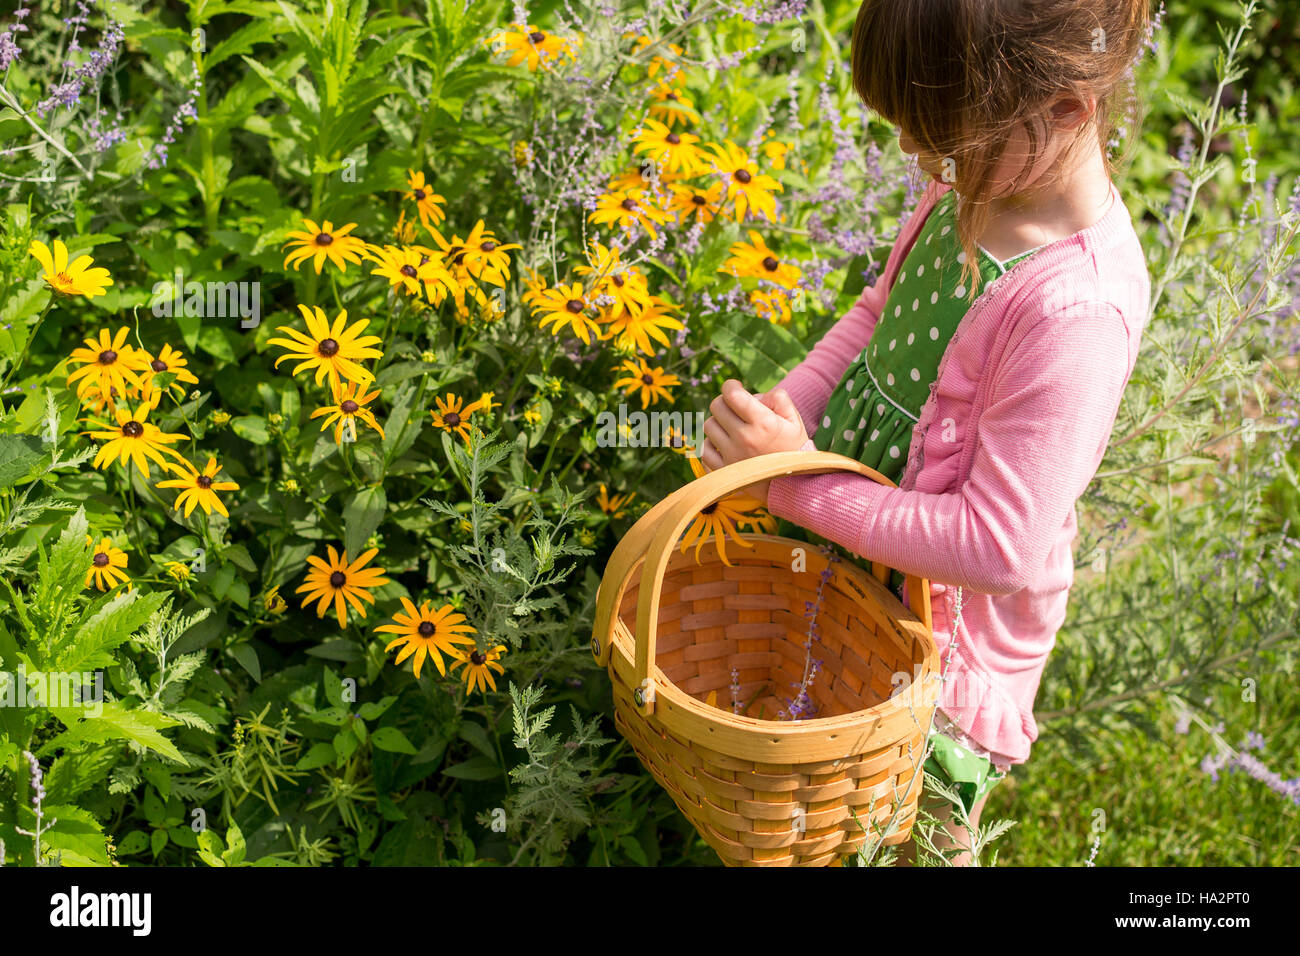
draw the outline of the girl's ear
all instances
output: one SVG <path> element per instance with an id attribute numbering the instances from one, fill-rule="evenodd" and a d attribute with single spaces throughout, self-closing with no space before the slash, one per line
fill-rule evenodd
<path id="1" fill-rule="evenodd" d="M 1098 104 L 1094 94 L 1081 95 L 1072 93 L 1062 93 L 1050 103 L 1049 111 L 1052 125 L 1063 131 L 1072 131 L 1079 128 L 1095 113 Z"/>

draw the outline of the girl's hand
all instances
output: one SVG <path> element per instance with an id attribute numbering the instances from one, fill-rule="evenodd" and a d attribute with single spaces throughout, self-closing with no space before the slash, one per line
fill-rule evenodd
<path id="1" fill-rule="evenodd" d="M 728 380 L 723 384 L 722 394 L 711 403 L 712 416 L 704 424 L 706 439 L 701 450 L 702 463 L 711 470 L 759 455 L 800 449 L 808 439 L 801 417 L 786 392 L 782 389 L 763 396 L 749 394 L 737 380 Z M 763 481 L 747 487 L 742 492 L 766 504 L 769 481 Z"/>

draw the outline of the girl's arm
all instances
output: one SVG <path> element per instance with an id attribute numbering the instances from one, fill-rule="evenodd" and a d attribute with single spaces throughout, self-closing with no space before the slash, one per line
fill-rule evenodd
<path id="1" fill-rule="evenodd" d="M 913 240 L 936 202 L 951 186 L 929 183 L 923 192 L 912 213 L 904 223 L 887 259 L 885 268 L 875 285 L 865 287 L 858 300 L 842 318 L 834 324 L 803 360 L 773 389 L 782 388 L 788 392 L 803 421 L 809 435 L 815 434 L 832 391 L 848 367 L 868 344 L 897 271 Z"/>
<path id="2" fill-rule="evenodd" d="M 979 435 L 969 476 L 956 492 L 936 494 L 887 488 L 858 475 L 789 476 L 771 480 L 767 505 L 772 514 L 786 518 L 869 559 L 881 561 L 899 571 L 989 594 L 1011 594 L 1027 586 L 1042 567 L 1071 510 L 1093 477 L 1107 446 L 1122 394 L 1137 354 L 1125 317 L 1112 304 L 1095 302 L 1076 305 L 1042 319 L 1008 350 L 994 377 L 986 406 L 977 424 Z"/>

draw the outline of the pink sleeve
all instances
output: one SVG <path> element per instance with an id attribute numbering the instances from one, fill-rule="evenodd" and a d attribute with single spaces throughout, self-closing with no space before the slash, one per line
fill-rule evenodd
<path id="1" fill-rule="evenodd" d="M 881 561 L 900 571 L 989 594 L 1011 594 L 1026 586 L 1043 565 L 1070 512 L 1095 473 L 1108 442 L 1123 390 L 1131 373 L 1129 332 L 1121 313 L 1111 304 L 1087 303 L 1044 318 L 1008 348 L 992 379 L 987 401 L 978 423 L 978 440 L 968 477 L 956 492 L 935 494 L 887 488 L 858 475 L 791 476 L 774 479 L 769 486 L 769 510 L 869 559 Z"/>
<path id="2" fill-rule="evenodd" d="M 865 288 L 858 300 L 841 319 L 837 321 L 809 353 L 772 391 L 781 388 L 786 390 L 804 422 L 808 435 L 815 434 L 831 392 L 848 367 L 868 344 L 902 258 L 937 200 L 948 187 L 936 187 L 931 183 L 904 224 L 886 262 L 885 269 L 876 283 Z"/>

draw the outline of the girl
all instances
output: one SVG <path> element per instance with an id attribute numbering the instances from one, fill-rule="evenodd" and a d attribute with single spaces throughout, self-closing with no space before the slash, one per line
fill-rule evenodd
<path id="1" fill-rule="evenodd" d="M 858 458 L 898 484 L 896 489 L 844 474 L 781 477 L 748 489 L 775 514 L 866 557 L 930 580 L 935 633 L 945 674 L 927 767 L 956 790 L 975 826 L 989 789 L 1013 764 L 1024 763 L 1038 734 L 1032 707 L 1047 655 L 1063 622 L 1074 569 L 1075 505 L 1098 469 L 1135 359 L 1148 309 L 1149 285 L 1144 256 L 1112 176 L 1107 149 L 1119 103 L 1135 104 L 1128 80 L 1147 33 L 1147 0 L 866 0 L 857 17 L 852 43 L 853 84 L 865 103 L 900 128 L 900 146 L 931 179 L 891 251 L 883 274 L 784 380 L 767 395 L 753 395 L 731 380 L 712 404 L 701 456 L 711 470 L 755 455 L 814 448 Z M 944 846 L 970 848 L 950 806 L 936 808 L 950 835 Z"/>

